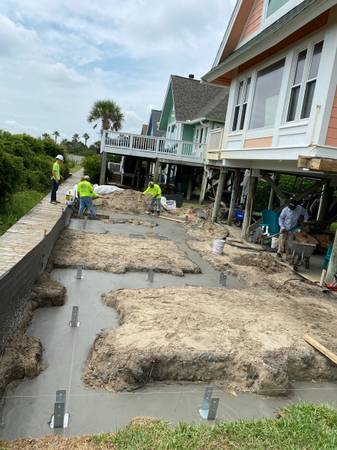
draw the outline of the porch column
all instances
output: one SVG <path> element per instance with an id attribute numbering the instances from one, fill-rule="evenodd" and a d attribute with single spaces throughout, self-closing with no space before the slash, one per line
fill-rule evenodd
<path id="1" fill-rule="evenodd" d="M 235 207 L 237 200 L 239 192 L 240 186 L 240 178 L 241 170 L 239 169 L 235 169 L 232 186 L 231 189 L 231 195 L 230 204 L 227 222 L 229 226 L 232 225 L 234 214 Z"/>
<path id="2" fill-rule="evenodd" d="M 146 173 L 145 182 L 145 186 L 148 186 L 150 179 L 151 162 L 150 160 L 146 160 Z"/>
<path id="3" fill-rule="evenodd" d="M 246 240 L 247 242 L 249 235 L 249 229 L 251 222 L 253 208 L 254 198 L 256 187 L 256 179 L 257 178 L 252 175 L 252 170 L 250 170 L 249 180 L 248 185 L 248 191 L 246 201 L 245 209 L 244 218 L 242 226 L 242 230 L 241 235 L 242 239 Z"/>
<path id="4" fill-rule="evenodd" d="M 218 184 L 216 194 L 215 201 L 212 213 L 212 222 L 216 222 L 218 214 L 222 196 L 223 191 L 224 187 L 225 177 L 226 172 L 224 168 L 221 168 L 220 171 Z"/>
<path id="5" fill-rule="evenodd" d="M 327 271 L 327 273 L 325 281 L 327 284 L 333 282 L 334 278 L 335 273 L 336 275 L 337 269 L 337 233 L 336 231 L 335 236 L 332 251 Z"/>
<path id="6" fill-rule="evenodd" d="M 275 190 L 272 188 L 271 187 L 270 193 L 268 205 L 268 210 L 273 210 L 274 204 L 275 194 Z M 271 178 L 276 183 L 274 184 L 278 185 L 279 175 L 274 173 Z"/>
<path id="7" fill-rule="evenodd" d="M 324 184 L 322 190 L 317 217 L 317 221 L 324 221 L 326 214 L 329 202 L 329 194 L 330 182 L 328 179 Z"/>
<path id="8" fill-rule="evenodd" d="M 170 181 L 171 174 L 171 170 L 172 166 L 171 164 L 168 164 L 167 173 L 166 186 L 168 186 Z"/>
<path id="9" fill-rule="evenodd" d="M 200 194 L 199 201 L 200 206 L 203 202 L 204 201 L 207 188 L 208 180 L 208 171 L 206 167 L 204 167 L 202 181 Z"/>
<path id="10" fill-rule="evenodd" d="M 155 163 L 154 172 L 153 179 L 154 177 L 154 182 L 158 182 L 160 173 L 161 165 L 159 161 L 159 159 L 156 159 Z"/>
<path id="11" fill-rule="evenodd" d="M 106 181 L 106 177 L 107 161 L 107 153 L 103 151 L 101 154 L 101 165 L 100 178 L 99 183 L 100 181 L 100 185 L 104 185 Z"/>
<path id="12" fill-rule="evenodd" d="M 189 201 L 191 198 L 193 186 L 193 170 L 192 173 L 189 174 L 188 178 L 188 182 L 186 198 Z"/>

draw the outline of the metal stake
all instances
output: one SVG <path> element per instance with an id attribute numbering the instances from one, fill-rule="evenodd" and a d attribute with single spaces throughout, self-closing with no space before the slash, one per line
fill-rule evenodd
<path id="1" fill-rule="evenodd" d="M 54 404 L 54 413 L 51 420 L 50 424 L 50 428 L 54 429 L 59 428 L 66 428 L 68 427 L 69 419 L 69 414 L 65 413 L 66 391 L 64 390 L 59 390 L 57 391 L 56 392 L 56 401 Z"/>
<path id="2" fill-rule="evenodd" d="M 213 391 L 213 387 L 206 387 L 201 408 L 199 409 L 199 413 L 202 418 L 206 420 L 215 420 L 219 402 L 219 398 L 212 398 Z"/>
<path id="3" fill-rule="evenodd" d="M 82 280 L 82 266 L 78 266 L 77 269 L 76 279 L 80 280 L 81 278 Z"/>
<path id="4" fill-rule="evenodd" d="M 220 272 L 219 278 L 219 282 L 220 286 L 226 286 L 227 282 L 227 276 L 224 272 Z"/>
<path id="5" fill-rule="evenodd" d="M 152 269 L 148 271 L 148 275 L 147 280 L 148 281 L 152 283 L 154 280 L 154 272 Z"/>
<path id="6" fill-rule="evenodd" d="M 73 306 L 72 311 L 71 321 L 69 322 L 69 326 L 72 327 L 78 327 L 80 326 L 80 322 L 78 320 L 79 311 L 79 307 L 77 306 Z"/>

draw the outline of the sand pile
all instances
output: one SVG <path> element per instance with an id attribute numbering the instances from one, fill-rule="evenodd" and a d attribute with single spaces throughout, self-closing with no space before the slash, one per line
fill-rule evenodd
<path id="1" fill-rule="evenodd" d="M 52 257 L 53 264 L 58 267 L 75 267 L 79 265 L 86 269 L 98 270 L 116 273 L 124 273 L 127 271 L 146 271 L 151 270 L 181 276 L 185 273 L 200 273 L 200 268 L 188 258 L 184 252 L 178 248 L 176 244 L 172 241 L 163 241 L 153 238 L 146 238 L 142 239 L 130 237 L 126 235 L 117 235 L 86 233 L 79 231 L 67 229 L 61 235 L 55 247 Z"/>
<path id="2" fill-rule="evenodd" d="M 144 197 L 142 192 L 137 191 L 129 189 L 131 190 L 117 191 L 103 199 L 99 199 L 95 200 L 95 205 L 102 209 L 108 209 L 116 212 L 127 213 L 142 214 L 147 211 L 146 205 L 144 203 Z"/>
<path id="3" fill-rule="evenodd" d="M 322 378 L 332 380 L 337 379 L 337 368 L 303 341 L 303 335 L 308 332 L 333 351 L 337 350 L 337 330 L 331 318 L 337 314 L 337 306 L 321 299 L 299 297 L 275 302 L 275 296 L 252 291 L 223 289 L 210 289 L 197 287 L 123 290 L 108 293 L 105 297 L 106 304 L 117 309 L 121 324 L 118 329 L 102 332 L 96 339 L 90 355 L 84 377 L 85 382 L 92 387 L 118 391 L 137 388 L 153 381 L 194 381 L 211 382 L 228 387 L 271 395 L 285 394 L 292 380 L 308 380 Z"/>

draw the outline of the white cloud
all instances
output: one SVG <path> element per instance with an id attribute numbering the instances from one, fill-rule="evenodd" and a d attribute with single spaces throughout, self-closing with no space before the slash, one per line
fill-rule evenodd
<path id="1" fill-rule="evenodd" d="M 6 124 L 5 120 L 14 120 L 19 124 L 31 123 L 29 130 L 35 134 L 56 129 L 68 137 L 75 133 L 93 133 L 86 121 L 87 114 L 93 102 L 100 98 L 112 98 L 120 104 L 126 119 L 124 129 L 139 132 L 141 124 L 147 121 L 150 108 L 154 105 L 160 109 L 166 90 L 170 73 L 185 75 L 193 73 L 200 77 L 210 68 L 221 40 L 235 0 L 163 0 L 159 2 L 154 0 L 58 0 L 49 1 L 33 0 L 2 0 L 0 7 L 0 65 L 6 69 L 0 72 L 0 96 L 3 106 L 0 110 L 0 123 L 15 128 L 16 124 Z M 18 132 L 23 130 L 17 125 Z"/>

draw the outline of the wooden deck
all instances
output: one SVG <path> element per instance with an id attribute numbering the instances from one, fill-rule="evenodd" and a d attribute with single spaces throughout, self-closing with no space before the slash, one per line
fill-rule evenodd
<path id="1" fill-rule="evenodd" d="M 66 206 L 65 201 L 65 193 L 75 185 L 81 179 L 82 171 L 78 171 L 60 186 L 57 195 L 58 201 L 62 202 L 54 206 L 50 202 L 50 193 L 30 211 L 0 237 L 0 277 L 10 270 L 26 255 L 38 245 L 53 228 L 61 217 Z"/>

